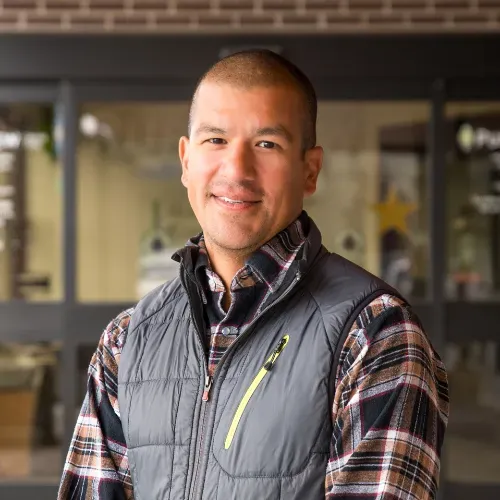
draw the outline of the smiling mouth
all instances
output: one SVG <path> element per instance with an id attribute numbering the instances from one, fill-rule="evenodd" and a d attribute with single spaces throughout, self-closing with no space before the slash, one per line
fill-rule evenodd
<path id="1" fill-rule="evenodd" d="M 244 200 L 234 199 L 229 197 L 212 195 L 215 199 L 217 201 L 227 206 L 238 208 L 237 207 L 241 208 L 245 207 L 249 207 L 260 203 L 260 201 L 248 200 Z"/>
<path id="2" fill-rule="evenodd" d="M 242 200 L 237 200 L 222 196 L 223 197 L 215 197 L 227 203 L 236 204 L 252 203 L 256 203 L 257 202 Z"/>

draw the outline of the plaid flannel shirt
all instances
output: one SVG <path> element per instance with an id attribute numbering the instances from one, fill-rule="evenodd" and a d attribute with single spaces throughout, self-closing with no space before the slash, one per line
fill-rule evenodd
<path id="1" fill-rule="evenodd" d="M 325 472 L 325 498 L 352 500 L 378 500 L 402 498 L 419 500 L 434 499 L 438 485 L 441 448 L 448 417 L 448 386 L 445 368 L 429 341 L 418 319 L 410 307 L 397 298 L 386 294 L 375 299 L 360 314 L 352 326 L 341 353 L 332 410 L 333 432 L 330 444 L 330 456 Z M 129 309 L 118 316 L 105 329 L 89 367 L 88 390 L 78 419 L 63 473 L 58 500 L 82 498 L 91 500 L 133 499 L 134 495 L 117 397 L 117 377 L 120 359 L 133 309 Z M 204 295 L 206 317 L 209 372 L 213 372 L 224 352 L 259 311 L 260 304 L 278 287 L 305 240 L 307 217 L 304 212 L 294 223 L 255 253 L 233 279 L 230 292 L 232 299 L 230 310 L 224 312 L 221 301 L 225 291 L 222 281 L 211 269 L 201 236 L 192 240 L 200 249 L 195 271 Z"/>

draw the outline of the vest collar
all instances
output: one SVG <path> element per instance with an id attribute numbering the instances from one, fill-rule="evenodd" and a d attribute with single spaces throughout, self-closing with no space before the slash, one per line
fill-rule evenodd
<path id="1" fill-rule="evenodd" d="M 279 287 L 275 292 L 279 296 L 281 291 L 287 289 L 292 281 L 306 274 L 311 266 L 319 255 L 322 248 L 322 239 L 320 231 L 312 219 L 311 219 L 304 210 L 300 216 L 303 222 L 303 228 L 306 235 L 305 241 L 288 271 L 284 279 Z M 196 282 L 195 271 L 197 258 L 200 250 L 196 242 L 200 239 L 200 234 L 195 237 L 190 239 L 184 247 L 173 254 L 172 259 L 180 263 L 185 272 Z"/>

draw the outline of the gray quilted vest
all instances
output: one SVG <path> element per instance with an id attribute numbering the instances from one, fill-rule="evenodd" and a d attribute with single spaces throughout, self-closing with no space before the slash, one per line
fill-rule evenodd
<path id="1" fill-rule="evenodd" d="M 126 440 L 136 500 L 280 500 L 319 500 L 325 498 L 325 476 L 332 432 L 331 414 L 337 364 L 342 345 L 353 322 L 362 309 L 378 295 L 396 292 L 374 276 L 322 247 L 319 231 L 311 221 L 309 237 L 301 255 L 293 264 L 279 290 L 271 296 L 254 322 L 242 332 L 220 361 L 212 381 L 208 379 L 203 316 L 203 302 L 192 272 L 195 248 L 187 247 L 177 254 L 181 267 L 180 277 L 148 295 L 138 305 L 133 314 L 120 362 L 118 395 L 121 418 Z"/>

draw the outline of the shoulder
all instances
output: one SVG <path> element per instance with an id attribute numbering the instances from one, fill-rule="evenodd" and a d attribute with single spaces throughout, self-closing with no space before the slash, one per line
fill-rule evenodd
<path id="1" fill-rule="evenodd" d="M 387 367 L 399 365 L 404 366 L 409 370 L 415 368 L 415 363 L 426 366 L 434 371 L 441 361 L 425 331 L 419 318 L 410 305 L 398 297 L 390 294 L 383 294 L 370 302 L 361 312 L 354 321 L 342 350 L 341 359 L 341 372 L 346 373 L 354 363 L 358 362 L 366 366 L 372 363 L 379 365 L 387 362 Z"/>
<path id="2" fill-rule="evenodd" d="M 332 307 L 333 303 L 346 304 L 351 303 L 362 308 L 378 296 L 385 293 L 397 296 L 398 292 L 382 280 L 359 266 L 335 253 L 331 253 L 324 249 L 321 256 L 308 272 L 309 278 L 307 282 L 309 291 L 318 304 L 327 311 Z M 357 308 L 350 311 L 356 313 Z"/>
<path id="3" fill-rule="evenodd" d="M 175 279 L 151 291 L 134 306 L 123 311 L 114 318 L 106 327 L 101 338 L 101 344 L 108 349 L 114 354 L 120 354 L 124 347 L 128 336 L 143 322 L 163 311 L 166 305 L 180 298 L 183 290 L 179 279 Z"/>
<path id="4" fill-rule="evenodd" d="M 419 318 L 409 305 L 397 297 L 385 294 L 372 301 L 361 313 L 354 323 L 343 347 L 337 376 L 341 386 L 361 388 L 371 397 L 384 392 L 388 393 L 402 387 L 408 387 L 411 394 L 427 395 L 438 410 L 443 420 L 447 421 L 449 409 L 448 386 L 448 379 L 445 366 L 426 333 Z M 345 394 L 352 392 L 346 389 Z M 410 412 L 412 407 L 408 401 Z"/>
<path id="5" fill-rule="evenodd" d="M 101 337 L 100 348 L 115 356 L 120 354 L 124 346 L 126 341 L 130 323 L 135 309 L 135 307 L 132 307 L 123 311 L 119 314 L 111 321 L 107 325 Z"/>
<path id="6" fill-rule="evenodd" d="M 405 322 L 412 323 L 421 323 L 409 304 L 401 298 L 395 295 L 389 293 L 385 293 L 376 297 L 368 304 L 362 310 L 355 320 L 352 327 L 351 331 L 362 329 L 375 333 L 375 330 L 379 327 L 391 325 L 394 326 L 399 325 L 403 327 Z"/>
<path id="7" fill-rule="evenodd" d="M 128 333 L 131 334 L 137 330 L 139 326 L 152 322 L 157 322 L 166 321 L 171 315 L 173 310 L 182 300 L 187 306 L 187 295 L 179 277 L 178 277 L 158 287 L 143 297 L 134 308 L 133 313 L 128 326 Z"/>

